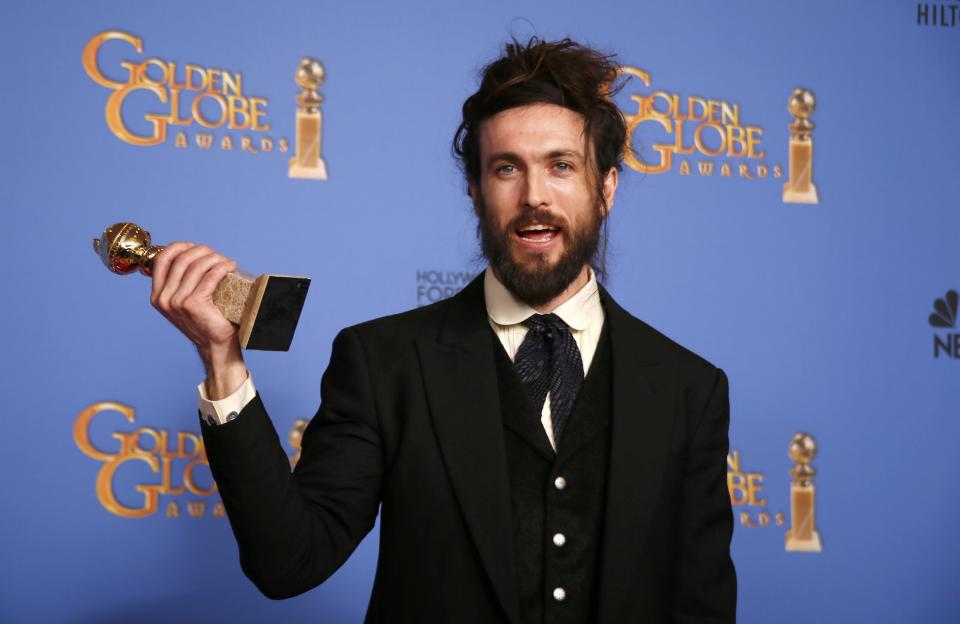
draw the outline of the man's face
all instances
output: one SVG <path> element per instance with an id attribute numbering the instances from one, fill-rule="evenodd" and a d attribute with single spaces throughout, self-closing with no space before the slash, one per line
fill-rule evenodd
<path id="1" fill-rule="evenodd" d="M 582 116 L 566 108 L 549 104 L 535 104 L 506 110 L 484 121 L 480 129 L 480 177 L 470 188 L 479 220 L 484 254 L 503 283 L 517 297 L 531 306 L 539 307 L 556 298 L 579 277 L 586 275 L 586 265 L 596 252 L 601 222 L 612 204 L 617 182 L 616 170 L 612 169 L 604 178 L 605 209 L 597 196 Z"/>

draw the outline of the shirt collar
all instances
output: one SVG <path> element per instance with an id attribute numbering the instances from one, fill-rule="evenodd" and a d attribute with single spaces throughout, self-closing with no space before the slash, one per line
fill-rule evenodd
<path id="1" fill-rule="evenodd" d="M 488 316 L 494 323 L 504 326 L 519 324 L 537 312 L 536 310 L 516 298 L 495 276 L 492 269 L 488 267 L 485 272 L 484 281 L 484 292 Z M 598 285 L 593 270 L 589 268 L 589 278 L 587 284 L 569 299 L 555 309 L 553 313 L 557 315 L 573 330 L 584 330 L 598 320 L 603 318 L 603 311 L 600 299 Z"/>

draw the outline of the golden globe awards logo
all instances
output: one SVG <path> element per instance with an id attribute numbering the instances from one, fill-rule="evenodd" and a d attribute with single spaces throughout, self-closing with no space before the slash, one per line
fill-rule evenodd
<path id="1" fill-rule="evenodd" d="M 783 177 L 783 168 L 778 164 L 768 165 L 762 143 L 762 128 L 742 122 L 740 104 L 719 99 L 685 95 L 659 89 L 646 93 L 635 93 L 630 95 L 636 111 L 623 111 L 627 124 L 627 147 L 624 160 L 627 165 L 641 173 L 659 174 L 676 169 L 680 175 L 735 177 L 751 180 Z M 637 78 L 643 87 L 651 88 L 652 82 L 650 73 L 637 67 L 623 66 L 620 73 Z M 655 156 L 650 159 L 641 159 L 634 148 L 637 143 L 650 146 Z"/>
<path id="2" fill-rule="evenodd" d="M 267 113 L 268 99 L 246 95 L 242 75 L 238 72 L 188 63 L 183 65 L 156 57 L 121 61 L 118 68 L 104 68 L 100 61 L 101 49 L 110 41 L 121 41 L 138 54 L 144 53 L 144 42 L 134 35 L 121 31 L 105 31 L 91 38 L 82 51 L 82 64 L 88 76 L 97 84 L 110 90 L 105 107 L 106 123 L 111 132 L 126 143 L 142 147 L 154 146 L 167 142 L 171 136 L 176 147 L 261 154 L 274 152 L 284 154 L 290 151 L 289 139 L 271 137 Z M 295 84 L 302 89 L 297 96 L 295 152 L 289 160 L 288 178 L 327 180 L 327 168 L 321 152 L 322 114 L 320 106 L 324 98 L 317 89 L 323 84 L 325 72 L 321 62 L 311 58 L 303 58 L 294 73 Z"/>
<path id="3" fill-rule="evenodd" d="M 103 414 L 118 414 L 131 424 L 137 420 L 134 408 L 117 402 L 106 401 L 92 404 L 83 410 L 75 420 L 73 428 L 74 440 L 80 450 L 89 457 L 102 463 L 96 479 L 96 495 L 104 508 L 115 515 L 125 518 L 145 518 L 160 511 L 161 496 L 176 496 L 175 500 L 166 500 L 165 512 L 167 517 L 180 517 L 183 510 L 191 517 L 211 516 L 220 517 L 225 515 L 222 503 L 207 504 L 206 499 L 214 494 L 217 489 L 211 478 L 202 440 L 198 434 L 191 432 L 172 432 L 142 426 L 130 431 L 116 431 L 111 434 L 113 441 L 110 449 L 96 446 L 91 438 L 91 424 Z M 136 466 L 144 466 L 155 476 L 147 482 L 134 485 L 131 491 L 119 492 L 117 481 L 126 481 L 124 473 L 137 474 Z M 191 500 L 183 501 L 182 496 L 188 496 Z"/>
<path id="4" fill-rule="evenodd" d="M 785 522 L 785 516 L 782 511 L 770 512 L 767 507 L 767 502 L 764 492 L 764 476 L 761 472 L 746 471 L 741 464 L 741 453 L 737 450 L 732 450 L 727 456 L 727 484 L 732 506 L 738 510 L 738 516 L 739 524 L 748 528 L 765 527 L 772 524 L 777 527 L 782 527 Z"/>
<path id="5" fill-rule="evenodd" d="M 763 142 L 763 129 L 742 120 L 740 104 L 722 99 L 696 96 L 656 89 L 651 91 L 630 93 L 632 105 L 621 110 L 628 126 L 624 162 L 639 173 L 658 174 L 675 171 L 682 176 L 733 178 L 749 180 L 781 179 L 786 172 L 781 164 L 768 162 Z M 789 158 L 788 177 L 783 186 L 782 201 L 786 203 L 817 204 L 819 199 L 812 175 L 813 161 L 812 122 L 809 118 L 815 109 L 814 94 L 808 89 L 796 88 L 789 98 L 787 108 L 794 120 L 788 125 L 791 133 L 788 148 Z M 651 75 L 645 70 L 631 66 L 620 66 L 620 73 L 633 78 L 644 88 L 652 88 Z M 652 155 L 648 158 L 639 155 L 637 145 L 648 147 Z"/>
<path id="6" fill-rule="evenodd" d="M 816 443 L 812 435 L 797 432 L 791 440 L 788 449 L 788 458 L 795 463 L 790 470 L 791 481 L 789 501 L 790 507 L 789 516 L 782 511 L 771 511 L 768 506 L 767 496 L 764 490 L 764 473 L 746 470 L 742 463 L 741 453 L 737 450 L 731 450 L 727 457 L 727 486 L 731 504 L 735 511 L 740 526 L 750 529 L 769 527 L 785 528 L 785 550 L 793 552 L 822 552 L 820 533 L 816 527 L 816 509 L 814 481 L 815 470 L 812 463 L 816 455 Z"/>
<path id="7" fill-rule="evenodd" d="M 95 481 L 96 497 L 106 510 L 120 517 L 132 519 L 149 517 L 162 511 L 167 518 L 192 517 L 225 517 L 225 508 L 219 500 L 208 501 L 218 490 L 211 476 L 202 438 L 196 433 L 188 431 L 173 432 L 143 425 L 130 431 L 114 431 L 109 435 L 113 441 L 107 449 L 95 444 L 91 432 L 95 420 L 114 419 L 118 415 L 131 424 L 137 422 L 135 409 L 119 402 L 101 401 L 88 406 L 77 416 L 73 426 L 73 438 L 79 449 L 87 456 L 102 463 Z M 295 452 L 290 458 L 291 466 L 295 466 L 300 456 L 302 435 L 309 421 L 299 419 L 294 422 L 289 435 L 290 448 Z M 152 478 L 122 490 L 122 485 L 144 472 L 144 466 Z"/>

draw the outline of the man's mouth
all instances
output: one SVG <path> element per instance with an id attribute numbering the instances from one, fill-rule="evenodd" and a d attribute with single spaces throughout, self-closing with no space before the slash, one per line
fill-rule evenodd
<path id="1" fill-rule="evenodd" d="M 534 223 L 525 225 L 515 230 L 516 234 L 522 241 L 535 244 L 546 244 L 552 241 L 561 233 L 562 229 L 560 227 L 550 224 Z"/>

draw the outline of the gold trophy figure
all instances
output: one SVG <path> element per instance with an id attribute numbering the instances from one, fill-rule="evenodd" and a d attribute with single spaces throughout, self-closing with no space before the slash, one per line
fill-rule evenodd
<path id="1" fill-rule="evenodd" d="M 789 447 L 789 458 L 796 463 L 791 472 L 792 480 L 790 492 L 791 504 L 791 525 L 786 534 L 786 550 L 800 552 L 822 552 L 821 539 L 815 525 L 815 492 L 813 484 L 813 477 L 816 471 L 810 464 L 816 455 L 816 441 L 811 435 L 804 433 L 795 433 Z"/>
<path id="2" fill-rule="evenodd" d="M 302 309 L 310 282 L 309 278 L 266 274 L 255 277 L 240 270 L 224 276 L 213 294 L 213 300 L 226 319 L 238 326 L 241 347 L 247 349 L 284 351 L 288 350 Z M 101 237 L 93 240 L 93 248 L 109 271 L 122 275 L 138 270 L 148 276 L 152 274 L 154 258 L 164 247 L 151 245 L 150 233 L 133 223 L 117 223 L 106 229 Z"/>
<path id="3" fill-rule="evenodd" d="M 296 114 L 296 152 L 289 162 L 288 177 L 295 178 L 323 180 L 327 179 L 327 169 L 321 154 L 322 114 L 320 108 L 323 98 L 317 91 L 318 87 L 323 84 L 325 73 L 322 64 L 315 59 L 303 58 L 298 67 L 295 78 L 296 82 L 304 91 L 296 97 L 299 107 Z"/>
<path id="4" fill-rule="evenodd" d="M 793 92 L 788 103 L 788 110 L 796 119 L 789 125 L 792 135 L 789 141 L 789 179 L 784 185 L 782 199 L 784 203 L 818 204 L 818 191 L 812 179 L 813 155 L 813 146 L 811 134 L 815 124 L 808 119 L 815 109 L 816 103 L 814 95 L 809 89 L 797 88 Z"/>

